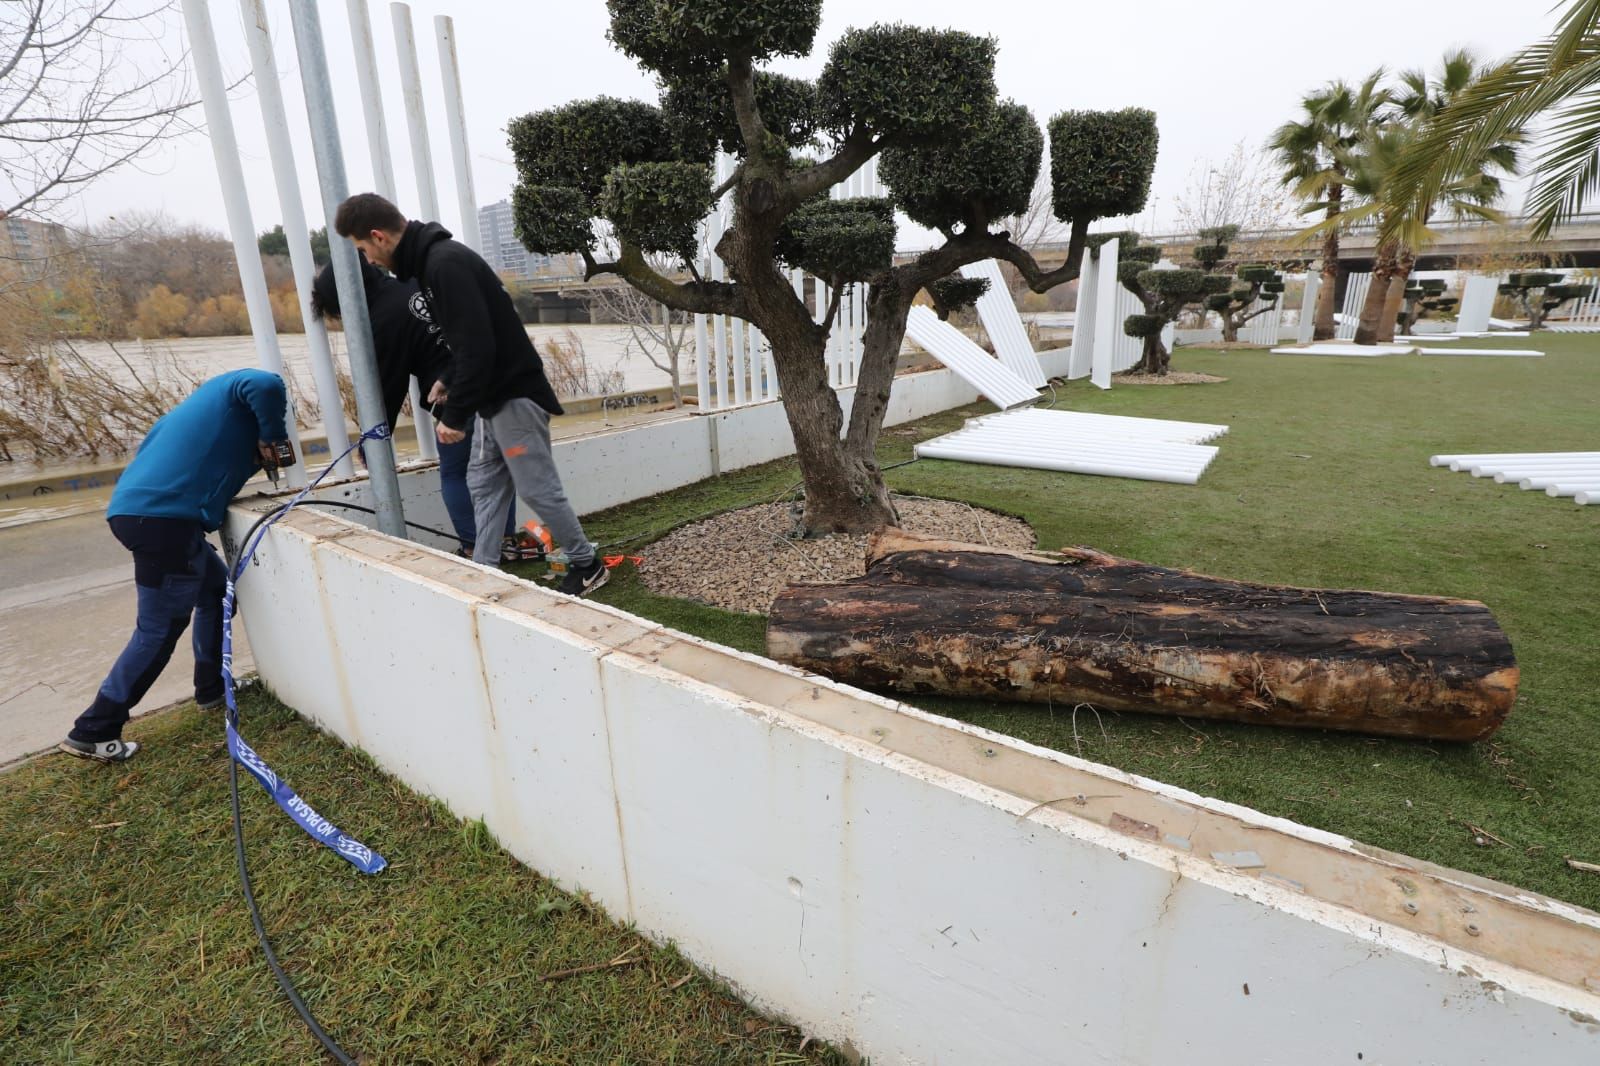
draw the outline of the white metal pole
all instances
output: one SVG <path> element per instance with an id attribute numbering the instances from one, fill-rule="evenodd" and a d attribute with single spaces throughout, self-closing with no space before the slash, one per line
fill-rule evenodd
<path id="1" fill-rule="evenodd" d="M 432 221 L 439 220 L 440 212 L 413 29 L 409 4 L 396 2 L 390 5 L 393 29 L 399 63 L 403 98 L 416 183 L 420 217 Z"/>
<path id="2" fill-rule="evenodd" d="M 346 0 L 354 51 L 358 84 L 362 101 L 366 133 L 372 162 L 375 191 L 392 202 L 397 201 L 397 190 L 378 73 L 372 27 L 365 0 Z M 437 460 L 438 452 L 433 421 L 423 406 L 418 382 L 411 376 L 408 389 L 419 453 L 424 460 Z"/>
<path id="3" fill-rule="evenodd" d="M 462 241 L 481 254 L 484 246 L 479 233 L 478 216 L 466 129 L 465 115 L 453 22 L 451 16 L 439 15 L 434 20 L 446 109 L 446 122 L 454 165 L 456 190 L 461 218 Z"/>
<path id="4" fill-rule="evenodd" d="M 277 337 L 237 146 L 207 0 L 183 0 L 183 10 L 212 147 L 258 359 L 261 368 L 285 377 L 285 368 Z M 286 473 L 290 487 L 303 487 L 307 482 L 292 398 L 288 405 L 287 430 L 295 444 L 296 464 Z"/>
<path id="5" fill-rule="evenodd" d="M 282 215 L 325 435 L 332 454 L 339 457 L 348 449 L 349 441 L 338 381 L 325 324 L 311 314 L 310 303 L 315 266 L 289 132 L 287 115 L 279 82 L 264 0 L 240 0 L 245 28 Z M 354 464 L 348 455 L 337 462 L 334 473 L 341 477 L 354 476 Z"/>
<path id="6" fill-rule="evenodd" d="M 696 364 L 696 411 L 704 411 L 708 402 L 709 392 L 709 377 L 708 366 L 709 362 L 707 316 L 703 314 L 696 314 L 694 320 Z"/>
<path id="7" fill-rule="evenodd" d="M 326 55 L 315 0 L 290 0 L 290 10 L 325 217 L 331 220 L 349 193 Z M 347 349 L 361 422 L 366 428 L 384 425 L 386 416 L 357 250 L 348 241 L 335 237 L 329 241 L 332 263 L 341 306 Z M 365 453 L 380 531 L 404 539 L 407 535 L 391 438 L 386 436 L 366 442 Z"/>
<path id="8" fill-rule="evenodd" d="M 351 30 L 359 89 L 362 102 L 369 150 L 372 160 L 375 191 L 392 202 L 397 198 L 396 185 L 381 97 L 372 28 L 365 0 L 347 0 L 347 12 Z"/>

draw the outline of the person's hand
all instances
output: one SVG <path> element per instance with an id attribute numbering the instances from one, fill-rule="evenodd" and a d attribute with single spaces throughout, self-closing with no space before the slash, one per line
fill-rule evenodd
<path id="1" fill-rule="evenodd" d="M 258 441 L 258 456 L 262 469 L 273 469 L 278 465 L 273 445 L 264 441 Z"/>
<path id="2" fill-rule="evenodd" d="M 432 405 L 442 403 L 448 399 L 448 391 L 445 385 L 442 381 L 435 381 L 430 389 L 427 399 L 427 404 Z"/>
<path id="3" fill-rule="evenodd" d="M 436 432 L 437 440 L 442 444 L 456 444 L 467 438 L 465 432 L 451 428 L 441 421 L 436 423 Z"/>

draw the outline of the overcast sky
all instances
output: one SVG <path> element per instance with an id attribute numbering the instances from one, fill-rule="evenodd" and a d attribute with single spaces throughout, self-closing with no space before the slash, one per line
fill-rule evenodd
<path id="1" fill-rule="evenodd" d="M 1382 0 L 1202 7 L 1191 0 L 1125 0 L 1103 3 L 1026 0 L 828 0 L 814 56 L 780 64 L 785 73 L 815 76 L 831 43 L 850 26 L 897 21 L 997 37 L 999 93 L 1027 105 L 1042 123 L 1059 110 L 1145 106 L 1157 112 L 1162 142 L 1150 208 L 1139 221 L 1145 232 L 1160 232 L 1176 222 L 1175 200 L 1183 195 L 1198 164 L 1225 156 L 1240 139 L 1254 147 L 1295 111 L 1302 93 L 1332 78 L 1359 78 L 1374 68 L 1433 67 L 1448 48 L 1466 46 L 1487 57 L 1500 57 L 1549 31 L 1557 16 L 1545 0 L 1454 0 L 1448 3 Z M 604 0 L 417 0 L 413 5 L 443 222 L 454 227 L 460 219 L 444 117 L 433 17 L 447 12 L 455 18 L 476 198 L 481 206 L 507 196 L 515 177 L 503 130 L 509 119 L 527 112 L 601 94 L 654 100 L 653 80 L 607 43 Z M 80 198 L 73 221 L 90 222 L 133 209 L 224 229 L 226 219 L 209 143 L 197 134 L 98 184 Z M 371 173 L 345 3 L 320 4 L 352 192 L 371 188 Z M 370 5 L 402 210 L 418 213 L 388 2 Z M 257 231 L 269 228 L 281 218 L 252 85 L 236 91 L 232 110 Z M 321 217 L 286 0 L 267 0 L 309 218 L 318 226 Z M 235 0 L 211 0 L 224 68 L 234 77 L 249 71 L 239 6 Z"/>

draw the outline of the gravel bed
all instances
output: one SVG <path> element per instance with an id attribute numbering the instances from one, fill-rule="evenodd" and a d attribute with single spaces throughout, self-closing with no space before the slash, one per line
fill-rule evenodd
<path id="1" fill-rule="evenodd" d="M 838 581 L 864 575 L 867 537 L 839 534 L 813 539 L 794 538 L 795 517 L 788 502 L 778 502 L 733 511 L 678 529 L 643 550 L 642 581 L 655 593 L 745 613 L 766 614 L 774 597 L 791 583 Z M 918 534 L 1026 551 L 1037 546 L 1034 531 L 1025 521 L 956 502 L 912 497 L 894 498 L 902 529 Z"/>
<path id="2" fill-rule="evenodd" d="M 1113 376 L 1114 384 L 1141 385 L 1169 385 L 1223 383 L 1229 379 L 1203 373 L 1195 372 L 1169 371 L 1168 374 L 1160 376 L 1145 374 L 1122 373 Z"/>

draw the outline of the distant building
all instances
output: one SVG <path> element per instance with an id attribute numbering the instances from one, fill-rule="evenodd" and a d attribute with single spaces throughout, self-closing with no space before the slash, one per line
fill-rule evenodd
<path id="1" fill-rule="evenodd" d="M 67 241 L 64 229 L 58 225 L 12 216 L 0 216 L 0 259 L 22 263 L 41 262 L 65 250 Z"/>
<path id="2" fill-rule="evenodd" d="M 515 235 L 511 205 L 506 199 L 479 209 L 479 230 L 484 245 L 483 254 L 492 267 L 503 276 L 523 280 L 575 277 L 581 273 L 575 257 L 538 254 L 527 251 Z"/>

